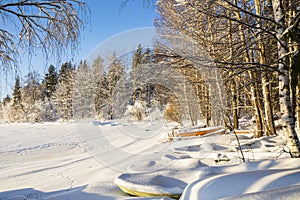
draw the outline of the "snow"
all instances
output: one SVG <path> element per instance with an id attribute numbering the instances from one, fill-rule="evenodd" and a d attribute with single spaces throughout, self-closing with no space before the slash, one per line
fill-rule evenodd
<path id="1" fill-rule="evenodd" d="M 137 198 L 124 193 L 118 186 L 123 186 L 128 189 L 152 194 L 179 195 L 184 191 L 183 199 L 188 199 L 185 195 L 197 195 L 204 194 L 221 195 L 217 197 L 232 199 L 268 199 L 269 195 L 285 193 L 289 199 L 296 199 L 299 194 L 300 163 L 298 159 L 291 159 L 286 151 L 284 140 L 279 136 L 255 138 L 251 134 L 239 135 L 240 141 L 247 163 L 242 163 L 235 136 L 231 134 L 213 134 L 201 137 L 177 138 L 170 142 L 164 142 L 161 137 L 172 131 L 172 126 L 167 126 L 159 120 L 139 122 L 109 121 L 100 122 L 96 121 L 85 123 L 78 122 L 66 123 L 16 124 L 0 124 L 0 200 L 15 199 L 46 199 L 57 200 L 70 199 L 75 200 L 83 199 L 87 200 L 94 199 L 171 199 L 167 197 L 143 197 Z M 248 183 L 242 190 L 233 185 L 239 186 L 241 182 Z M 210 180 L 209 185 L 203 183 Z"/>
<path id="2" fill-rule="evenodd" d="M 181 200 L 189 199 L 201 199 L 212 200 L 235 195 L 249 194 L 260 191 L 273 189 L 285 187 L 288 185 L 292 186 L 296 185 L 300 186 L 300 168 L 296 169 L 289 169 L 263 170 L 251 171 L 228 174 L 224 174 L 210 177 L 205 179 L 201 179 L 191 183 L 185 190 L 182 195 Z"/>

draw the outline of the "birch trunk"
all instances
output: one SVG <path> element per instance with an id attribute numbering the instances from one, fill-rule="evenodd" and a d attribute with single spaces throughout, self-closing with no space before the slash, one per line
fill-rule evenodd
<path id="1" fill-rule="evenodd" d="M 288 48 L 286 40 L 283 37 L 283 33 L 286 28 L 285 19 L 285 14 L 281 0 L 272 0 L 272 5 L 274 14 L 274 18 L 278 25 L 276 28 L 276 34 L 278 41 L 279 39 L 278 46 L 278 53 L 279 61 L 278 65 L 279 77 L 279 96 L 281 116 L 281 120 L 285 135 L 287 140 L 287 144 L 290 151 L 292 157 L 300 157 L 299 140 L 295 128 L 292 106 L 292 103 L 290 97 L 289 72 L 288 53 Z"/>

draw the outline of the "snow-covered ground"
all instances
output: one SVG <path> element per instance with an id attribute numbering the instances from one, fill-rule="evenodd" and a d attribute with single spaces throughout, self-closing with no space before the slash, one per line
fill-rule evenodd
<path id="1" fill-rule="evenodd" d="M 140 138 L 135 136 L 125 135 L 131 131 L 136 131 L 138 125 L 120 125 L 110 122 L 106 123 L 93 123 L 89 124 L 69 123 L 20 124 L 0 124 L 0 192 L 0 199 L 72 199 L 85 200 L 94 199 L 118 199 L 131 198 L 123 192 L 114 184 L 114 178 L 123 171 L 124 166 L 131 164 L 134 160 L 147 157 L 155 159 L 158 150 L 163 150 L 166 145 L 160 143 L 159 132 L 154 134 L 154 136 L 149 138 Z M 123 156 L 119 153 L 120 150 L 124 152 L 130 152 Z M 99 145 L 93 150 L 92 145 Z M 109 146 L 109 142 L 113 147 Z"/>
<path id="2" fill-rule="evenodd" d="M 84 200 L 97 199 L 130 199 L 135 198 L 123 192 L 117 185 L 124 186 L 129 190 L 137 190 L 141 192 L 152 194 L 157 192 L 171 194 L 184 192 L 183 199 L 188 199 L 191 190 L 194 198 L 203 193 L 208 194 L 228 180 L 239 184 L 241 180 L 247 180 L 247 173 L 251 177 L 256 177 L 252 173 L 258 170 L 262 171 L 258 177 L 264 181 L 269 180 L 276 181 L 281 180 L 276 187 L 266 187 L 269 193 L 280 192 L 288 192 L 296 197 L 299 193 L 300 177 L 299 179 L 300 163 L 298 159 L 289 159 L 289 155 L 286 150 L 284 141 L 278 136 L 268 137 L 257 139 L 250 134 L 239 136 L 246 161 L 252 161 L 241 165 L 241 154 L 238 150 L 235 136 L 229 134 L 225 135 L 213 134 L 209 136 L 188 138 L 179 138 L 169 142 L 160 136 L 171 132 L 171 127 L 166 127 L 162 122 L 157 122 L 132 123 L 121 122 L 57 123 L 31 124 L 0 124 L 0 200 L 17 199 L 60 199 Z M 230 195 L 235 195 L 238 200 L 241 194 L 254 192 L 256 196 L 261 198 L 261 183 L 257 179 L 248 181 L 248 190 L 238 191 L 225 194 L 221 193 L 218 197 L 226 198 Z M 210 181 L 210 187 L 204 187 L 204 180 Z M 263 173 L 274 174 L 271 178 L 266 178 Z M 224 192 L 236 189 L 229 187 L 224 187 Z M 167 197 L 161 198 L 157 197 L 152 199 L 168 199 Z M 251 199 L 248 194 L 244 199 Z"/>

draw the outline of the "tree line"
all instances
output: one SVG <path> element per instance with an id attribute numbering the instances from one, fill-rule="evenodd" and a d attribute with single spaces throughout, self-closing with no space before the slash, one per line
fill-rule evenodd
<path id="1" fill-rule="evenodd" d="M 35 71 L 30 72 L 24 77 L 16 77 L 12 95 L 4 98 L 1 103 L 1 120 L 8 122 L 47 122 L 60 120 L 65 121 L 76 119 L 92 118 L 104 120 L 120 118 L 126 117 L 135 120 L 140 121 L 144 119 L 165 118 L 170 121 L 175 121 L 182 124 L 183 117 L 179 101 L 173 91 L 162 83 L 154 82 L 144 77 L 136 76 L 145 73 L 141 66 L 157 63 L 165 62 L 163 58 L 158 54 L 158 50 L 143 48 L 140 44 L 136 50 L 122 57 L 117 57 L 115 53 L 107 58 L 109 65 L 105 67 L 104 60 L 99 55 L 90 66 L 86 61 L 81 61 L 77 66 L 70 62 L 63 63 L 58 69 L 53 65 L 49 66 L 43 78 Z M 203 87 L 203 83 L 199 82 L 195 88 Z M 195 79 L 195 74 L 188 76 Z"/>

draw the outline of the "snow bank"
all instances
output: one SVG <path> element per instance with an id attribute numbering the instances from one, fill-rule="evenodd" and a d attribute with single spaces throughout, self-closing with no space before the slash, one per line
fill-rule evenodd
<path id="1" fill-rule="evenodd" d="M 276 189 L 288 186 L 299 185 L 300 183 L 300 169 L 290 169 L 262 170 L 242 172 L 229 174 L 225 174 L 214 176 L 207 178 L 198 180 L 189 184 L 184 191 L 180 199 L 183 200 L 194 199 L 198 199 L 213 200 L 229 196 L 231 200 L 232 199 L 230 196 L 247 194 L 248 193 L 260 192 L 265 190 Z M 272 199 L 268 197 L 264 199 Z"/>
<path id="2" fill-rule="evenodd" d="M 291 186 L 274 189 L 266 190 L 258 192 L 240 195 L 233 196 L 222 198 L 222 200 L 261 200 L 265 199 L 266 200 L 270 199 L 283 200 L 298 200 L 300 196 L 300 185 L 294 185 L 296 186 Z"/>

